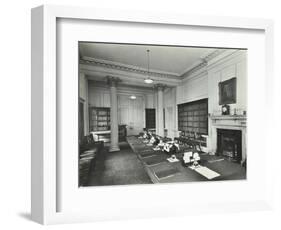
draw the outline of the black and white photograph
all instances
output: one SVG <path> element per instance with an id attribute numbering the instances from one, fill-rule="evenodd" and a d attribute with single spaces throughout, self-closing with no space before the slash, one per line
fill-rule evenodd
<path id="1" fill-rule="evenodd" d="M 245 180 L 247 168 L 247 49 L 237 48 L 177 46 L 159 45 L 103 43 L 91 42 L 79 42 L 79 186 L 95 186 L 193 182 L 235 180 Z"/>

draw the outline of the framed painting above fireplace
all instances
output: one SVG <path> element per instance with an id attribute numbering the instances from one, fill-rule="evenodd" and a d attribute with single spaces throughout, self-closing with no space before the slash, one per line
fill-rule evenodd
<path id="1" fill-rule="evenodd" d="M 229 104 L 233 104 L 236 103 L 236 78 L 232 78 L 230 79 L 219 83 L 219 105 Z"/>

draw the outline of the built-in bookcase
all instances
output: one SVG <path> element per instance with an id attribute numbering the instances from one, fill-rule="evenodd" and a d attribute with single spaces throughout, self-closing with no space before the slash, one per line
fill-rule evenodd
<path id="1" fill-rule="evenodd" d="M 207 135 L 208 133 L 208 99 L 204 99 L 196 101 L 195 101 L 178 105 L 178 127 L 179 131 L 182 131 L 186 133 L 192 133 L 203 134 Z"/>
<path id="2" fill-rule="evenodd" d="M 89 112 L 90 113 L 89 115 L 90 131 L 103 131 L 110 130 L 110 108 L 100 107 L 90 107 Z"/>
<path id="3" fill-rule="evenodd" d="M 110 108 L 104 107 L 90 107 L 89 110 L 89 114 L 90 132 L 98 132 L 98 137 L 100 141 L 109 142 L 110 140 L 111 133 L 110 132 Z M 126 127 L 126 125 L 120 125 L 118 126 L 119 136 L 119 141 L 126 141 L 127 132 Z"/>

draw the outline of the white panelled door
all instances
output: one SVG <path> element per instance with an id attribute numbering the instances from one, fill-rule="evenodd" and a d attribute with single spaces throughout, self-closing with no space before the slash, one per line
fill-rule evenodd
<path id="1" fill-rule="evenodd" d="M 165 120 L 166 126 L 166 130 L 167 128 L 168 132 L 167 136 L 171 138 L 174 138 L 174 116 L 173 107 L 171 106 L 166 108 L 166 114 L 165 112 L 166 117 Z"/>
<path id="2" fill-rule="evenodd" d="M 126 124 L 127 126 L 127 134 L 128 136 L 132 135 L 136 135 L 143 130 L 144 124 L 144 101 L 143 97 L 139 96 L 136 97 L 136 99 L 132 100 L 129 95 L 118 95 L 118 116 L 119 124 Z"/>
<path id="3" fill-rule="evenodd" d="M 130 125 L 128 128 L 128 135 L 135 135 L 142 131 L 143 130 L 144 122 L 144 101 L 142 97 L 136 97 L 136 99 L 134 100 L 130 100 L 130 114 L 129 112 L 130 120 Z"/>

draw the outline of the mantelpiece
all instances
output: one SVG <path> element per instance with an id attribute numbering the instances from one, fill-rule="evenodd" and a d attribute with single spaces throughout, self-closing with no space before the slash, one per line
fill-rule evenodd
<path id="1" fill-rule="evenodd" d="M 241 139 L 242 145 L 242 159 L 241 163 L 246 160 L 246 150 L 247 152 L 246 143 L 247 122 L 247 116 L 245 115 L 210 115 L 211 123 L 211 127 L 209 137 L 210 135 L 210 152 L 217 152 L 217 130 L 220 129 L 237 130 L 241 130 L 242 134 L 242 141 Z"/>
<path id="2" fill-rule="evenodd" d="M 245 115 L 211 115 L 210 117 L 213 123 L 213 124 L 217 125 L 232 126 L 246 127 L 247 125 L 247 116 Z"/>

